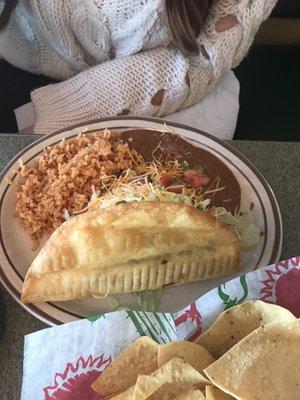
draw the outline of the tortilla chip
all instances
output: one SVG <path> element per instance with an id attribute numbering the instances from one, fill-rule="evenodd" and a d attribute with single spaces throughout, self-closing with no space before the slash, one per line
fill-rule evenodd
<path id="1" fill-rule="evenodd" d="M 191 389 L 189 390 L 181 393 L 177 396 L 176 396 L 174 400 L 205 400 L 205 398 L 203 395 L 200 390 L 197 390 Z"/>
<path id="2" fill-rule="evenodd" d="M 139 375 L 148 374 L 152 372 L 158 368 L 158 351 L 159 345 L 148 337 L 141 337 L 121 352 L 121 353 L 107 368 L 92 385 L 93 389 L 103 397 L 108 398 L 123 392 L 134 385 Z"/>
<path id="3" fill-rule="evenodd" d="M 197 343 L 201 345 L 211 353 L 213 357 L 218 358 L 251 332 L 261 326 L 271 322 L 280 321 L 284 322 L 293 321 L 296 319 L 292 313 L 282 307 L 272 304 L 265 303 L 261 301 L 247 301 L 232 308 L 222 313 L 211 327 L 198 339 Z"/>
<path id="4" fill-rule="evenodd" d="M 187 362 L 179 358 L 173 358 L 154 372 L 149 376 L 139 376 L 136 383 L 132 400 L 141 400 L 148 399 L 152 395 L 151 400 L 164 398 L 171 399 L 181 391 L 191 388 L 203 389 L 211 383 L 205 378 L 194 368 Z"/>
<path id="5" fill-rule="evenodd" d="M 260 327 L 251 333 L 231 349 L 218 360 L 206 368 L 204 372 L 213 383 L 221 389 L 239 399 L 256 400 L 295 400 L 300 398 L 300 319 L 288 322 L 274 322 Z"/>
<path id="6" fill-rule="evenodd" d="M 191 342 L 183 341 L 176 341 L 160 346 L 158 352 L 158 367 L 160 367 L 173 358 L 176 357 L 180 358 L 186 361 L 202 374 L 204 369 L 209 365 L 215 361 L 214 359 L 206 349 L 199 345 Z"/>
<path id="7" fill-rule="evenodd" d="M 206 393 L 205 391 L 206 396 L 206 400 L 235 400 L 233 397 L 220 390 L 219 388 L 211 386 L 206 386 Z"/>
<path id="8" fill-rule="evenodd" d="M 173 400 L 175 396 L 176 396 L 180 393 L 185 392 L 191 385 L 185 382 L 166 382 L 162 384 L 156 379 L 148 376 L 143 376 L 139 382 L 141 390 L 137 394 L 136 392 L 136 397 L 132 397 L 135 399 L 160 400 Z M 153 390 L 155 391 L 149 396 L 147 394 L 147 390 L 149 390 L 148 393 Z"/>
<path id="9" fill-rule="evenodd" d="M 111 397 L 105 397 L 105 399 L 114 400 L 132 400 L 134 391 L 134 386 L 131 387 L 125 391 L 115 396 Z"/>
<path id="10" fill-rule="evenodd" d="M 159 388 L 163 385 L 160 380 L 155 378 L 151 376 L 140 375 L 138 378 L 134 389 L 133 400 L 144 399 L 149 398 L 153 392 L 154 393 Z"/>

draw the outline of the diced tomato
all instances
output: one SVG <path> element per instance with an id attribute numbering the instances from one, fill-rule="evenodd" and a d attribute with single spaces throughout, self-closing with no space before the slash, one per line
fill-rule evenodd
<path id="1" fill-rule="evenodd" d="M 167 189 L 168 191 L 173 193 L 180 194 L 182 193 L 182 189 L 183 189 L 182 185 L 180 186 L 172 185 L 174 186 L 171 186 L 167 187 Z"/>
<path id="2" fill-rule="evenodd" d="M 166 173 L 162 174 L 160 178 L 161 184 L 165 187 L 167 187 L 171 185 L 173 181 L 173 175 L 170 173 Z"/>
<path id="3" fill-rule="evenodd" d="M 199 188 L 204 186 L 208 184 L 209 182 L 209 178 L 204 174 L 198 172 L 198 171 L 191 169 L 183 172 L 184 178 L 186 183 L 196 188 Z"/>

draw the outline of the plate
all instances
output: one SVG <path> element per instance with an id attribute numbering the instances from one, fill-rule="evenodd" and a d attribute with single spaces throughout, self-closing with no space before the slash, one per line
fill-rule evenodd
<path id="1" fill-rule="evenodd" d="M 245 273 L 276 262 L 280 256 L 282 241 L 282 222 L 279 207 L 271 188 L 261 174 L 245 157 L 229 144 L 199 130 L 182 125 L 168 122 L 166 126 L 165 120 L 142 117 L 126 117 L 122 116 L 97 120 L 57 132 L 43 137 L 30 145 L 22 151 L 9 163 L 0 176 L 0 279 L 12 296 L 28 311 L 49 325 L 56 325 L 95 315 L 111 310 L 105 299 L 93 299 L 63 302 L 24 304 L 19 300 L 25 275 L 28 268 L 39 250 L 32 251 L 30 238 L 20 227 L 17 220 L 13 217 L 12 208 L 15 200 L 14 188 L 17 183 L 16 172 L 21 158 L 24 164 L 30 165 L 46 146 L 57 144 L 62 138 L 71 138 L 82 132 L 88 133 L 106 128 L 122 132 L 130 130 L 142 130 L 141 135 L 151 135 L 151 130 L 160 131 L 172 130 L 199 149 L 200 154 L 204 150 L 224 164 L 224 168 L 229 168 L 239 185 L 241 194 L 240 201 L 240 208 L 242 212 L 246 212 L 248 220 L 258 226 L 263 233 L 259 244 L 254 251 L 249 251 L 242 261 L 241 273 Z M 219 284 L 233 278 L 229 276 L 225 278 L 176 286 L 169 286 L 165 287 L 159 306 L 158 311 L 173 312 L 184 307 Z M 117 296 L 121 304 L 134 308 L 136 304 L 136 296 L 129 294 Z M 8 184 L 6 178 L 12 179 L 12 184 Z"/>

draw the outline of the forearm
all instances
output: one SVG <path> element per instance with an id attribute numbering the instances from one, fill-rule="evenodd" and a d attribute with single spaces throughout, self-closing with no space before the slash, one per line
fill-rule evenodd
<path id="1" fill-rule="evenodd" d="M 188 94 L 188 87 L 185 80 L 189 66 L 189 61 L 177 50 L 162 49 L 152 50 L 128 57 L 107 62 L 85 71 L 62 83 L 45 87 L 32 92 L 32 99 L 36 109 L 37 117 L 36 131 L 48 133 L 63 127 L 90 119 L 121 114 L 148 115 L 155 115 L 159 116 L 174 112 L 182 105 Z"/>

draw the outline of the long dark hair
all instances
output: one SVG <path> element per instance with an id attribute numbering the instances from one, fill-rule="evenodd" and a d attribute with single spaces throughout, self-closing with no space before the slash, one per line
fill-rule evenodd
<path id="1" fill-rule="evenodd" d="M 197 37 L 201 31 L 204 22 L 212 5 L 212 0 L 165 0 L 169 25 L 173 36 L 174 45 L 186 53 L 195 53 L 199 51 L 199 45 L 197 41 Z"/>
<path id="2" fill-rule="evenodd" d="M 175 46 L 185 52 L 190 53 L 198 51 L 198 44 L 196 39 L 200 32 L 213 0 L 165 0 L 167 13 L 169 24 L 173 37 Z M 19 0 L 5 0 L 4 8 L 0 17 L 0 32 L 6 26 Z"/>

